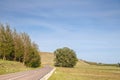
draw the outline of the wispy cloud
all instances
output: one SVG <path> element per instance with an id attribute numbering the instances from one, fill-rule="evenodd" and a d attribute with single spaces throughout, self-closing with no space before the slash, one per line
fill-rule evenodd
<path id="1" fill-rule="evenodd" d="M 59 0 L 61 1 L 55 0 L 6 0 L 1 0 L 0 3 L 0 22 L 6 23 L 6 22 L 10 24 L 13 27 L 17 28 L 18 31 L 22 32 L 24 31 L 31 35 L 32 40 L 38 43 L 40 47 L 40 50 L 45 51 L 54 51 L 56 48 L 61 47 L 67 46 L 74 49 L 77 53 L 80 59 L 81 58 L 91 60 L 96 59 L 96 61 L 101 58 L 98 57 L 101 56 L 105 58 L 108 56 L 113 57 L 108 53 L 112 54 L 116 53 L 115 58 L 117 58 L 120 51 L 120 36 L 119 38 L 120 32 L 120 4 L 118 0 L 102 0 L 98 1 L 92 0 Z M 95 57 L 94 55 L 100 55 Z M 113 59 L 117 62 L 118 60 Z M 94 58 L 91 57 L 94 56 Z"/>

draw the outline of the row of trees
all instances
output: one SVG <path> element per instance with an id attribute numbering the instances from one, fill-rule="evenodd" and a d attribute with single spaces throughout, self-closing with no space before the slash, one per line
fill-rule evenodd
<path id="1" fill-rule="evenodd" d="M 27 66 L 32 67 L 36 67 L 40 66 L 40 57 L 37 44 L 36 45 L 33 41 L 32 43 L 31 40 L 28 34 L 26 33 L 19 33 L 14 29 L 15 30 L 10 29 L 10 27 L 11 26 L 7 25 L 0 24 L 0 59 L 7 60 L 12 60 L 21 62 Z"/>

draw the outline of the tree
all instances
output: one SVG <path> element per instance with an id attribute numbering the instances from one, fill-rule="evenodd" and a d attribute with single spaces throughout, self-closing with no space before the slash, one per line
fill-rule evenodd
<path id="1" fill-rule="evenodd" d="M 14 44 L 13 39 L 12 30 L 11 30 L 9 25 L 7 25 L 6 28 L 6 56 L 7 60 L 13 60 L 14 56 L 13 52 L 14 54 Z"/>
<path id="2" fill-rule="evenodd" d="M 16 32 L 18 31 L 14 30 L 16 29 L 12 30 L 9 25 L 6 25 L 0 24 L 0 59 L 7 60 L 11 60 L 18 61 L 23 63 L 27 66 L 32 67 L 39 67 L 41 63 L 40 61 L 40 57 L 38 48 L 37 44 L 31 42 L 31 40 L 28 34 L 24 32 L 25 33 L 20 33 L 20 34 Z"/>
<path id="3" fill-rule="evenodd" d="M 1 23 L 0 25 L 0 51 L 1 57 L 2 59 L 6 59 L 5 52 L 5 46 L 6 48 L 5 44 L 6 40 L 5 42 L 5 29 L 3 25 Z"/>
<path id="4" fill-rule="evenodd" d="M 4 27 L 1 23 L 0 25 L 0 58 L 3 59 L 4 52 L 3 43 L 3 39 Z"/>
<path id="5" fill-rule="evenodd" d="M 13 50 L 14 52 L 13 47 L 14 47 L 13 42 L 12 31 L 9 26 L 10 25 L 6 25 L 4 28 L 4 25 L 0 24 L 0 49 L 1 55 L 3 59 L 4 60 L 8 59 L 6 60 L 12 60 L 13 58 Z"/>
<path id="6" fill-rule="evenodd" d="M 120 63 L 118 63 L 118 67 L 120 67 Z"/>
<path id="7" fill-rule="evenodd" d="M 60 48 L 54 51 L 55 59 L 55 66 L 64 67 L 74 67 L 75 66 L 77 62 L 77 58 L 75 52 L 73 50 L 66 47 L 62 48 Z"/>
<path id="8" fill-rule="evenodd" d="M 28 56 L 26 60 L 25 64 L 30 67 L 36 67 L 40 66 L 41 62 L 40 61 L 40 56 L 38 51 L 38 47 L 37 44 L 33 43 L 32 43 L 31 47 L 30 52 L 27 56 Z"/>
<path id="9" fill-rule="evenodd" d="M 23 52 L 24 50 L 23 57 L 23 63 L 25 64 L 28 56 L 26 56 L 30 53 L 31 41 L 29 35 L 26 33 L 21 33 L 22 41 L 24 47 Z"/>
<path id="10" fill-rule="evenodd" d="M 31 46 L 32 50 L 31 48 L 32 52 L 33 53 L 34 53 L 33 57 L 31 61 L 32 61 L 32 66 L 30 67 L 37 67 L 41 65 L 41 60 L 39 52 L 38 45 L 37 44 L 33 42 Z"/>
<path id="11" fill-rule="evenodd" d="M 23 62 L 23 58 L 24 48 L 21 35 L 17 33 L 15 29 L 14 30 L 13 34 L 14 44 L 14 61 L 16 61 Z"/>

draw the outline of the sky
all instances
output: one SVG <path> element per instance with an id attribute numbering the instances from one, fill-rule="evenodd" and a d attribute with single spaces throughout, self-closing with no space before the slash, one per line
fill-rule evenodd
<path id="1" fill-rule="evenodd" d="M 72 49 L 76 52 L 78 58 L 81 59 L 89 61 L 105 63 L 116 63 L 120 62 L 120 0 L 0 0 L 0 23 L 5 24 L 9 24 L 12 28 L 16 28 L 18 32 L 25 32 L 29 34 L 31 38 L 32 41 L 36 42 L 39 46 L 40 51 L 47 52 L 54 52 L 57 48 L 68 47 Z"/>

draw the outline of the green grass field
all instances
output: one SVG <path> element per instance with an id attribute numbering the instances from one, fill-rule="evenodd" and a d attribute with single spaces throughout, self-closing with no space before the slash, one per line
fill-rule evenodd
<path id="1" fill-rule="evenodd" d="M 30 70 L 33 68 L 28 68 L 21 63 L 20 62 L 10 61 L 4 60 L 0 60 L 0 75 L 3 74 L 12 73 L 21 71 Z"/>
<path id="2" fill-rule="evenodd" d="M 53 74 L 49 79 L 50 80 L 120 80 L 120 67 L 110 66 L 102 66 L 94 65 L 90 65 L 81 61 L 80 60 L 74 68 L 63 68 L 57 67 L 55 72 Z"/>

